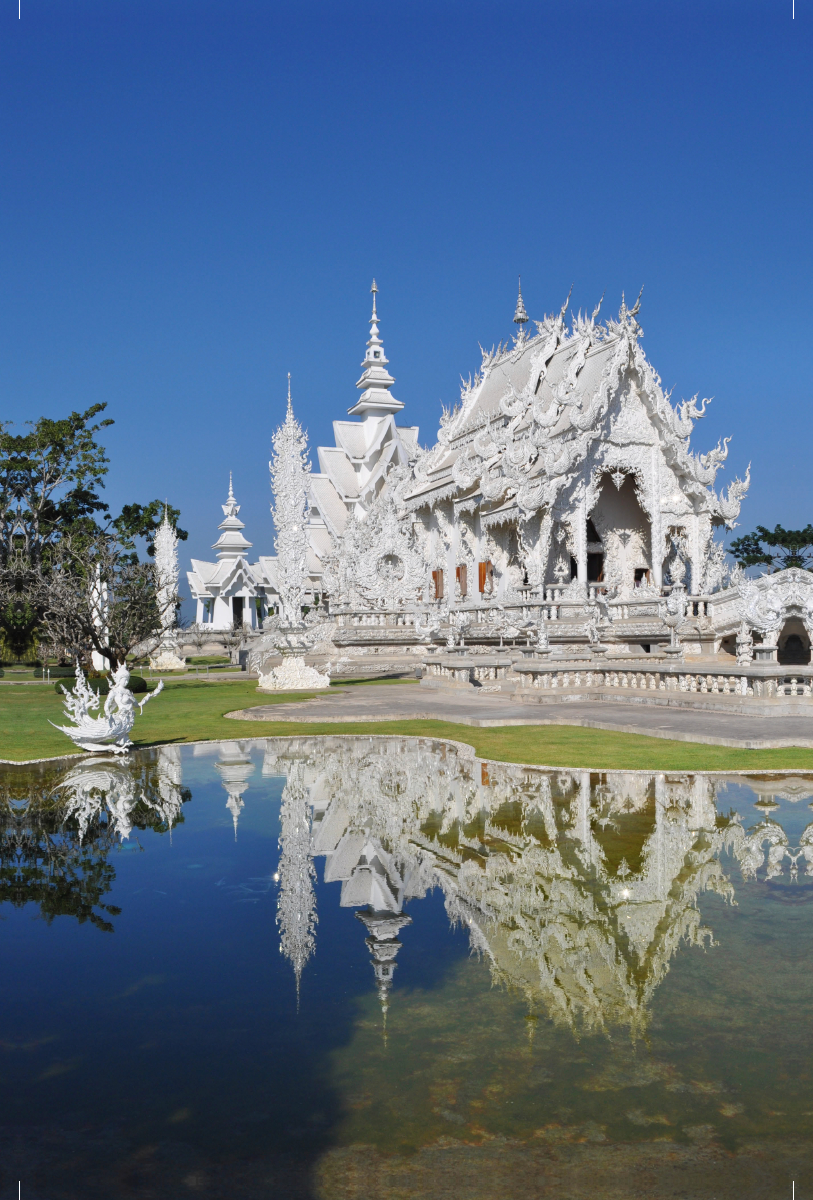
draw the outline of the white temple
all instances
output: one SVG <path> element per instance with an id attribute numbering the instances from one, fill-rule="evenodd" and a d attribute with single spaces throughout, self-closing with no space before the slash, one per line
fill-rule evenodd
<path id="1" fill-rule="evenodd" d="M 334 426 L 335 445 L 317 447 L 319 471 L 309 473 L 305 609 L 318 605 L 321 653 L 333 672 L 407 670 L 421 659 L 437 685 L 474 686 L 494 679 L 493 689 L 560 686 L 556 679 L 542 679 L 559 662 L 645 659 L 656 675 L 628 686 L 667 690 L 680 663 L 691 659 L 728 669 L 810 661 L 813 620 L 813 573 L 782 572 L 751 582 L 727 562 L 720 534 L 735 526 L 751 474 L 718 492 L 714 486 L 728 454 L 728 437 L 705 454 L 691 450 L 691 436 L 709 401 L 693 399 L 674 405 L 640 346 L 639 303 L 600 323 L 598 309 L 565 322 L 566 307 L 530 325 L 520 291 L 514 318 L 518 333 L 483 356 L 478 372 L 463 383 L 459 404 L 442 412 L 435 446 L 420 448 L 417 427 L 398 423 L 405 405 L 395 398 L 378 324 L 376 283 L 358 399 Z M 219 563 L 194 562 L 188 581 L 198 603 L 198 619 L 220 630 L 238 620 L 255 630 L 279 603 L 277 559 L 268 555 L 252 566 L 231 490 L 217 544 Z M 578 687 L 617 682 L 613 671 L 578 677 Z M 751 683 L 722 681 L 723 694 L 752 695 Z M 686 678 L 680 690 L 706 690 L 707 683 Z M 257 661 L 275 651 L 264 639 Z M 458 657 L 443 663 L 444 647 Z"/>

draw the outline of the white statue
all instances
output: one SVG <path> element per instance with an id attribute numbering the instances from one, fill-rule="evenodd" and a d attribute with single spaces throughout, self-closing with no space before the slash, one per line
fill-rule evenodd
<path id="1" fill-rule="evenodd" d="M 126 664 L 121 664 L 112 676 L 112 685 L 104 704 L 103 715 L 93 716 L 91 711 L 100 707 L 100 695 L 89 686 L 79 663 L 77 662 L 75 687 L 71 693 L 62 685 L 66 714 L 73 726 L 54 726 L 73 740 L 80 749 L 95 753 L 112 749 L 114 754 L 126 754 L 133 744 L 128 736 L 134 725 L 136 705 L 142 711 L 145 704 L 163 690 L 163 681 L 159 681 L 158 687 L 138 702 L 127 686 L 130 676 Z"/>
<path id="2" fill-rule="evenodd" d="M 177 547 L 179 538 L 169 520 L 166 505 L 164 517 L 156 533 L 154 542 L 155 554 L 155 564 L 156 594 L 162 631 L 156 652 L 150 656 L 150 665 L 153 670 L 185 670 L 186 660 L 178 655 L 178 644 L 176 630 L 176 600 L 179 571 Z"/>

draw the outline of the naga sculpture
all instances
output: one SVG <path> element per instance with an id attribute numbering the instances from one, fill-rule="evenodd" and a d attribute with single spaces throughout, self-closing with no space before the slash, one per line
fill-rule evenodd
<path id="1" fill-rule="evenodd" d="M 92 711 L 100 707 L 100 695 L 90 687 L 80 665 L 77 660 L 75 686 L 71 693 L 62 685 L 66 715 L 73 725 L 61 726 L 51 724 L 72 739 L 80 749 L 93 753 L 111 751 L 117 755 L 126 754 L 133 745 L 129 736 L 134 724 L 136 706 L 141 713 L 145 704 L 163 690 L 163 679 L 155 690 L 138 702 L 127 686 L 131 675 L 123 662 L 112 675 L 112 683 L 101 714 L 94 716 Z"/>

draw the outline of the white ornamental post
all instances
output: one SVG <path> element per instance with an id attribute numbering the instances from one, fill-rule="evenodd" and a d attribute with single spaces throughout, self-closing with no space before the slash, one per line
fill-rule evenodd
<path id="1" fill-rule="evenodd" d="M 179 571 L 177 546 L 178 537 L 168 517 L 168 511 L 165 504 L 164 517 L 156 533 L 154 542 L 156 595 L 161 627 L 160 641 L 155 654 L 150 656 L 150 665 L 153 670 L 185 670 L 186 661 L 178 655 L 178 643 L 176 631 L 176 600 Z"/>

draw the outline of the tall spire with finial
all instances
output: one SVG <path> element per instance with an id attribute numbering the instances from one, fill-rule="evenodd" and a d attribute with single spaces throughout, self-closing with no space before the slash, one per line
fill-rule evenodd
<path id="1" fill-rule="evenodd" d="M 253 545 L 241 534 L 245 526 L 238 516 L 241 507 L 236 501 L 233 490 L 232 472 L 230 470 L 229 483 L 229 491 L 226 503 L 221 506 L 225 520 L 218 526 L 222 533 L 212 548 L 218 551 L 218 559 L 235 559 L 243 555 Z"/>
<path id="2" fill-rule="evenodd" d="M 518 297 L 515 313 L 513 319 L 514 323 L 520 326 L 524 326 L 528 322 L 529 318 L 524 305 L 521 289 L 521 276 L 519 276 Z"/>
<path id="3" fill-rule="evenodd" d="M 288 627 L 301 625 L 307 575 L 308 541 L 306 531 L 311 465 L 307 456 L 307 436 L 293 414 L 289 377 L 288 404 L 286 418 L 273 435 L 273 457 L 269 464 L 273 497 L 271 510 L 276 532 L 274 544 L 277 555 L 277 583 L 282 624 Z"/>
<path id="4" fill-rule="evenodd" d="M 379 416 L 398 413 L 403 407 L 403 403 L 397 400 L 391 395 L 389 390 L 395 381 L 386 368 L 388 362 L 379 333 L 376 298 L 379 289 L 374 278 L 370 289 L 373 296 L 372 314 L 370 320 L 370 334 L 364 359 L 362 364 L 364 371 L 356 386 L 362 393 L 358 400 L 348 411 L 350 415 L 365 415 Z"/>

